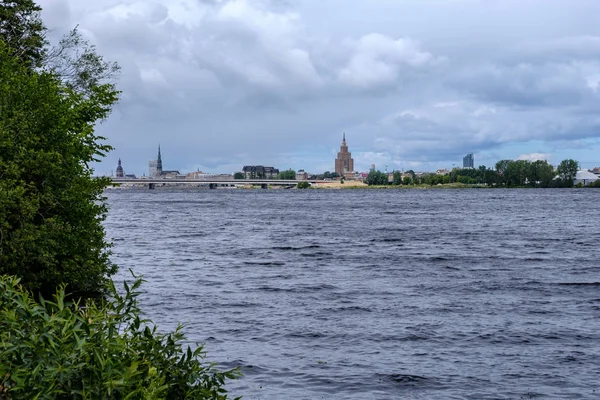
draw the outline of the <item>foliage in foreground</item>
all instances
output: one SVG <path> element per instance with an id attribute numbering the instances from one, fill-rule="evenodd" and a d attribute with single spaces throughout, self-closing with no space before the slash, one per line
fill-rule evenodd
<path id="1" fill-rule="evenodd" d="M 149 320 L 141 319 L 137 299 L 141 279 L 137 278 L 131 288 L 125 283 L 125 293 L 122 297 L 111 284 L 111 299 L 100 303 L 88 302 L 85 306 L 65 302 L 65 288 L 58 289 L 53 301 L 36 301 L 19 283 L 19 277 L 1 276 L 0 282 L 0 399 L 220 399 L 227 399 L 224 383 L 226 379 L 234 379 L 240 375 L 237 370 L 222 372 L 215 370 L 213 365 L 203 362 L 205 354 L 200 346 L 194 352 L 189 346 L 185 351 L 181 343 L 185 339 L 180 326 L 171 334 L 159 334 Z"/>
<path id="2" fill-rule="evenodd" d="M 12 51 L 0 39 L 0 274 L 19 275 L 27 288 L 50 297 L 60 283 L 68 283 L 70 291 L 83 295 L 102 292 L 116 268 L 109 260 L 109 248 L 102 223 L 107 211 L 102 195 L 108 180 L 93 178 L 91 165 L 110 150 L 110 146 L 102 144 L 103 138 L 95 134 L 94 125 L 107 117 L 119 94 L 112 84 L 90 86 L 85 93 L 79 93 L 62 83 L 54 73 L 31 71 L 12 55 Z"/>

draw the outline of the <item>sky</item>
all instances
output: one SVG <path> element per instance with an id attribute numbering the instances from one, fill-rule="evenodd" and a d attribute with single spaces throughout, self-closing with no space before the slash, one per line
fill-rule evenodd
<path id="1" fill-rule="evenodd" d="M 378 169 L 428 171 L 462 165 L 462 156 L 473 152 L 476 165 L 494 166 L 501 159 L 545 159 L 555 165 L 567 157 L 577 160 L 584 169 L 600 165 L 600 1 L 596 0 L 81 0 L 38 0 L 53 41 L 76 26 L 106 60 L 118 62 L 122 68 L 117 84 L 123 95 L 109 118 L 96 129 L 115 149 L 95 168 L 98 175 L 111 175 L 121 157 L 125 173 L 148 174 L 148 160 L 155 157 L 160 143 L 164 169 L 186 172 L 232 173 L 247 165 L 264 165 L 320 173 L 334 170 L 334 161 L 344 132 L 358 171 L 368 171 L 372 163 Z"/>

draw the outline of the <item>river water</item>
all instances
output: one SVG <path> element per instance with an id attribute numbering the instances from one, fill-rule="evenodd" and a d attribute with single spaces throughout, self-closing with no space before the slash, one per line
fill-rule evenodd
<path id="1" fill-rule="evenodd" d="M 209 360 L 221 363 L 221 368 L 241 367 L 245 377 L 226 386 L 231 394 L 254 399 L 600 399 L 600 226 L 598 190 L 554 189 L 506 190 L 502 189 L 435 190 L 127 190 L 107 192 L 110 211 L 105 224 L 108 236 L 114 239 L 113 260 L 122 267 L 116 279 L 128 278 L 128 268 L 145 277 L 141 307 L 163 332 L 181 322 L 190 341 L 204 343 Z"/>

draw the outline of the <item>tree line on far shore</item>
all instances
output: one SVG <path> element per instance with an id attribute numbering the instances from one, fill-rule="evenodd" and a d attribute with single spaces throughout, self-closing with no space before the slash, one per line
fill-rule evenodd
<path id="1" fill-rule="evenodd" d="M 458 183 L 470 185 L 483 185 L 495 187 L 539 187 L 543 188 L 558 187 L 572 187 L 580 164 L 571 158 L 561 161 L 556 169 L 545 160 L 530 161 L 526 160 L 502 160 L 497 162 L 494 169 L 482 165 L 477 168 L 456 168 L 446 174 L 428 173 L 417 175 L 412 169 L 406 172 L 394 171 L 390 181 L 388 174 L 372 169 L 365 180 L 368 185 L 440 185 L 454 183 Z M 600 187 L 600 179 L 587 186 Z"/>

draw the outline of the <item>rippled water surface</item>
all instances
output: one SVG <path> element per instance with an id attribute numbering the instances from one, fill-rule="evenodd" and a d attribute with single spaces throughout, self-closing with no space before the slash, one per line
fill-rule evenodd
<path id="1" fill-rule="evenodd" d="M 128 190 L 107 192 L 110 211 L 105 227 L 115 243 L 113 259 L 122 267 L 117 278 L 126 278 L 128 267 L 146 277 L 142 308 L 163 330 L 172 329 L 181 321 L 190 340 L 205 343 L 208 359 L 220 362 L 223 369 L 240 365 L 245 377 L 227 386 L 231 394 L 257 399 L 600 399 L 600 243 L 599 190 L 200 190 L 196 191 Z"/>

